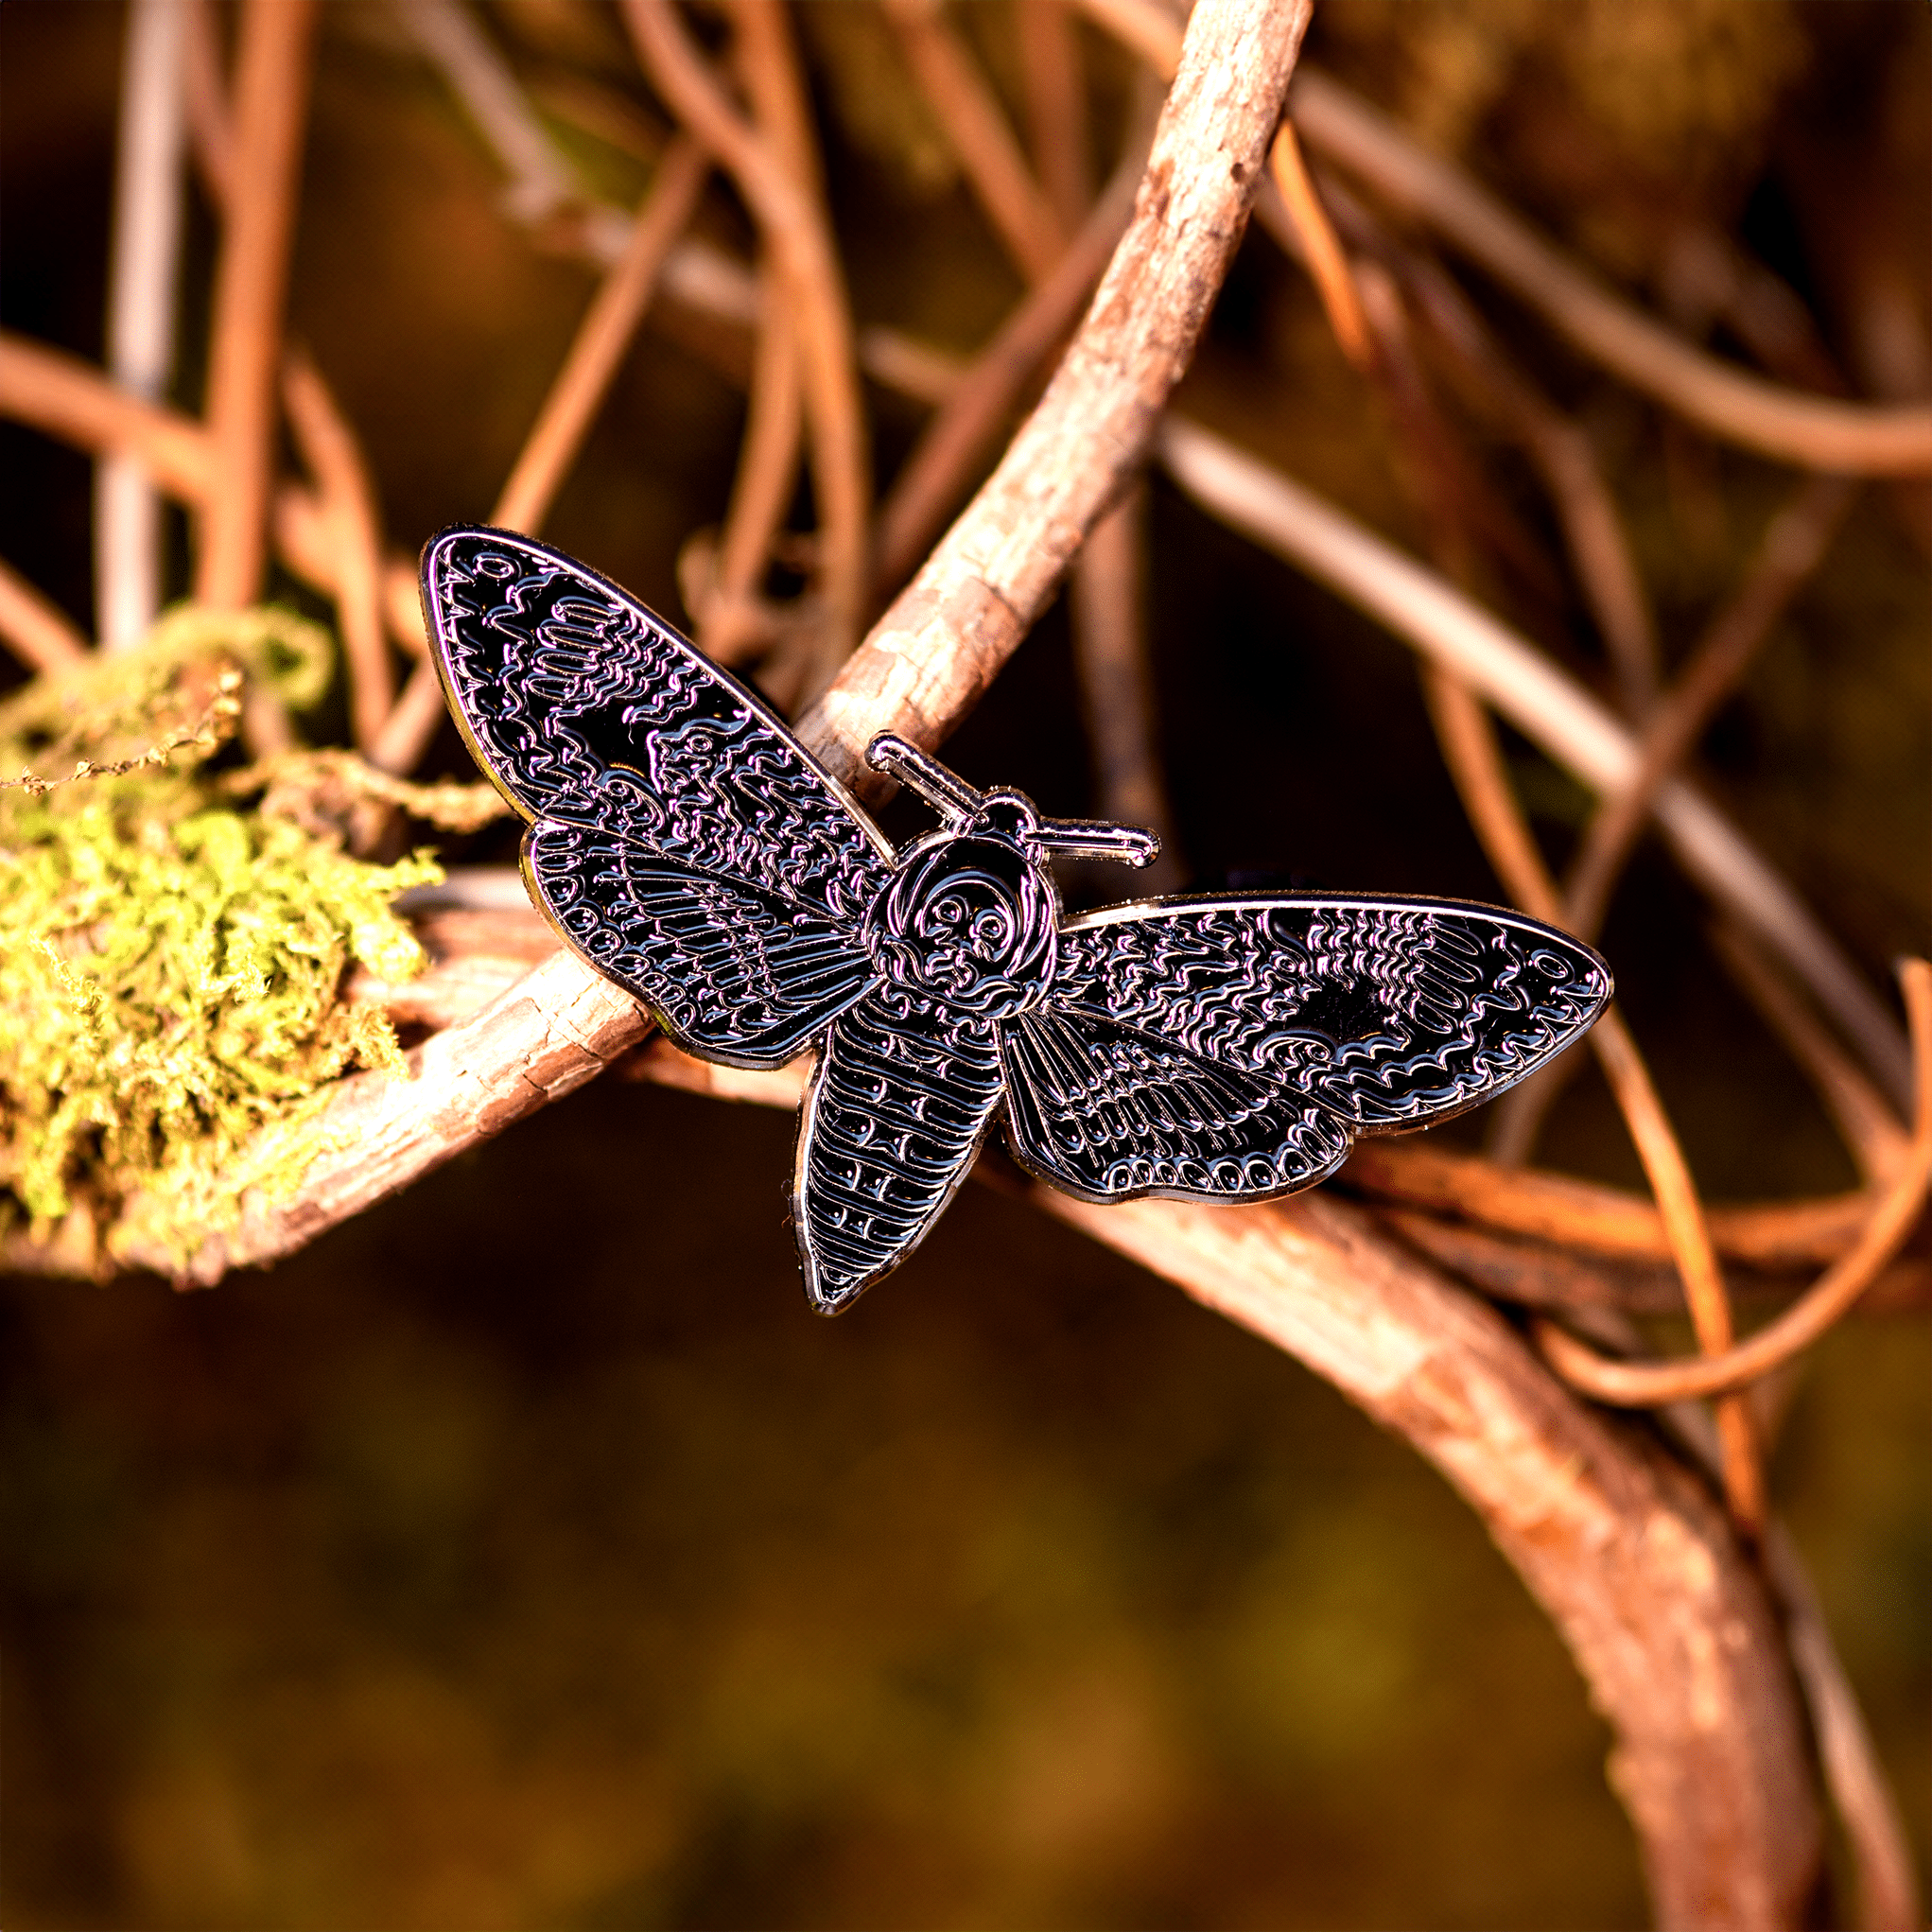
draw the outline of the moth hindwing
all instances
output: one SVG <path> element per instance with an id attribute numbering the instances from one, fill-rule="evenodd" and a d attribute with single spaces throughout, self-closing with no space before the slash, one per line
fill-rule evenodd
<path id="1" fill-rule="evenodd" d="M 613 583 L 548 546 L 506 531 L 460 527 L 426 547 L 422 575 L 432 646 L 452 710 L 477 760 L 527 822 L 522 859 L 528 891 L 568 947 L 646 1005 L 684 1051 L 734 1066 L 773 1069 L 811 1049 L 816 1057 L 801 1122 L 792 1196 L 801 1258 L 812 1305 L 835 1312 L 904 1260 L 933 1224 L 1001 1119 L 1014 1155 L 1041 1179 L 1088 1200 L 1271 1198 L 1314 1183 L 1339 1165 L 1356 1135 L 1421 1126 L 1495 1097 L 1578 1038 L 1610 998 L 1609 969 L 1587 945 L 1514 912 L 1450 901 L 1335 895 L 1210 896 L 1151 901 L 1064 919 L 1048 862 L 1053 850 L 1145 862 L 1154 842 L 1130 828 L 1045 819 L 1016 791 L 979 792 L 899 740 L 877 740 L 871 754 L 937 810 L 942 827 L 898 851 L 761 699 Z"/>

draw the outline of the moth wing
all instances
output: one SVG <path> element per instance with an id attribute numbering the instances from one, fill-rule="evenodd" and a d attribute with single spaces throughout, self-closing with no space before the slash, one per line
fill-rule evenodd
<path id="1" fill-rule="evenodd" d="M 759 886 L 698 869 L 625 838 L 579 825 L 541 818 L 525 837 L 523 867 L 532 896 L 583 958 L 651 1008 L 675 1044 L 703 1057 L 752 1068 L 776 1068 L 791 1059 L 875 982 L 870 961 L 844 926 Z"/>
<path id="2" fill-rule="evenodd" d="M 1349 1150 L 1350 1133 L 1330 1109 L 1279 1083 L 1218 1062 L 1190 1049 L 1104 1017 L 1050 1004 L 1001 1025 L 1001 1057 L 1008 1085 L 1008 1140 L 1020 1162 L 1057 1188 L 1090 1201 L 1108 1202 L 1148 1195 L 1213 1200 L 1270 1198 L 1311 1185 L 1337 1167 Z"/>
<path id="3" fill-rule="evenodd" d="M 1002 1082 L 998 1047 L 990 1026 L 940 1015 L 925 1002 L 879 994 L 859 1003 L 833 1022 L 818 1059 L 801 1119 L 793 1211 L 809 1297 L 820 1313 L 836 1313 L 903 1260 L 922 1239 L 964 1180 L 999 1105 Z"/>
<path id="4" fill-rule="evenodd" d="M 502 531 L 461 527 L 439 535 L 425 548 L 422 575 L 431 645 L 452 710 L 473 753 L 509 801 L 527 818 L 571 824 L 646 846 L 668 859 L 781 897 L 855 934 L 861 914 L 890 874 L 891 848 L 854 799 L 813 761 L 765 703 L 616 585 L 541 542 Z"/>
<path id="5" fill-rule="evenodd" d="M 1394 1131 L 1438 1121 L 1496 1097 L 1572 1044 L 1596 1018 L 1612 993 L 1609 968 L 1592 949 L 1555 929 L 1506 909 L 1446 901 L 1325 896 L 1176 899 L 1105 910 L 1069 922 L 1056 957 L 1055 1009 L 1134 1026 L 1224 1068 L 1280 1083 L 1334 1112 L 1355 1132 Z"/>

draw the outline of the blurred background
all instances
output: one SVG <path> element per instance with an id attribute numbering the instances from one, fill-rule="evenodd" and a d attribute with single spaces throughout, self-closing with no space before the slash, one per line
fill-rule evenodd
<path id="1" fill-rule="evenodd" d="M 1646 1917 L 1631 1835 L 1603 1778 L 1607 1736 L 1551 1628 L 1446 1485 L 1294 1363 L 1013 1199 L 970 1188 L 905 1270 L 834 1325 L 806 1314 L 785 1214 L 792 1124 L 781 1115 L 605 1080 L 270 1270 L 188 1295 L 151 1279 L 8 1282 L 0 1302 L 0 1908 L 13 1926 L 1618 1926 Z M 1784 279 L 1854 382 L 1874 388 L 1871 313 L 1886 272 L 1931 314 L 1932 17 L 1916 5 L 1323 0 L 1308 50 L 1649 305 L 1670 309 L 1662 236 L 1702 223 Z M 287 314 L 364 443 L 392 545 L 487 515 L 596 285 L 592 268 L 507 217 L 493 160 L 392 8 L 334 0 L 322 12 Z M 1501 896 L 1443 771 L 1409 654 L 1366 620 L 1227 531 L 1157 478 L 1149 487 L 1147 588 L 1159 745 L 1185 879 Z M 1873 978 L 1932 936 L 1932 659 L 1923 500 L 1871 489 L 1702 744 L 1703 775 Z M 1771 1487 L 1812 1570 L 1925 1861 L 1932 1849 L 1932 1336 L 1922 1309 L 1847 1324 L 1816 1352 L 1776 1441 Z M 969 357 L 1023 293 L 867 5 L 832 0 L 795 10 L 855 316 Z M 1704 947 L 1702 901 L 1657 852 L 1639 853 L 1603 943 L 1704 1190 L 1717 1199 L 1830 1192 L 1855 1178 L 1825 1114 Z M 101 362 L 123 9 L 11 0 L 0 12 L 0 323 Z M 743 425 L 750 338 L 656 302 L 543 532 L 680 622 L 679 551 L 723 514 Z M 1259 234 L 1243 248 L 1183 397 L 1188 409 L 1416 548 L 1423 539 L 1390 431 L 1334 344 L 1308 279 Z M 1668 663 L 1730 591 L 1789 483 L 1783 472 L 1697 437 L 1570 357 L 1498 296 L 1491 322 L 1595 442 L 1655 600 Z M 503 0 L 479 15 L 578 166 L 611 201 L 635 204 L 668 133 L 615 14 L 588 0 Z M 944 754 L 970 780 L 1018 784 L 1054 814 L 1097 810 L 1069 624 L 1056 605 Z M 92 633 L 91 465 L 81 454 L 0 423 L 0 552 Z M 1540 1163 L 1641 1187 L 1617 1114 L 1593 1073 L 1558 1102 Z M 214 219 L 191 199 L 176 402 L 200 408 Z M 1098 173 L 1111 166 L 1137 94 L 1127 56 L 1083 23 Z M 1513 738 L 1510 759 L 1552 853 L 1575 836 L 1587 795 Z M 1007 99 L 1018 97 L 1011 6 L 951 9 Z M 866 390 L 878 476 L 889 479 L 925 419 L 902 395 Z M 1559 658 L 1602 682 L 1560 576 L 1532 613 Z M 1558 549 L 1529 481 L 1498 455 L 1491 479 L 1535 542 Z M 753 230 L 714 179 L 697 230 L 743 255 Z M 451 862 L 508 862 L 513 834 L 445 842 Z M 446 727 L 418 775 L 469 773 Z M 342 736 L 340 693 L 304 724 L 316 742 Z M 281 575 L 272 594 L 323 618 L 329 607 Z M 188 582 L 186 526 L 175 523 L 170 596 Z"/>

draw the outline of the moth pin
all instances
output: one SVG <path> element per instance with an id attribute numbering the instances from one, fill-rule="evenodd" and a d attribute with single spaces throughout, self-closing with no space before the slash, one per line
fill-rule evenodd
<path id="1" fill-rule="evenodd" d="M 1147 864 L 1157 842 L 1133 827 L 1044 818 L 1018 791 L 976 789 L 896 736 L 875 739 L 867 757 L 932 807 L 940 827 L 897 850 L 764 702 L 613 583 L 542 543 L 500 531 L 459 527 L 426 547 L 422 572 L 432 646 L 454 713 L 478 761 L 527 822 L 522 862 L 529 895 L 573 950 L 648 1007 L 682 1050 L 736 1068 L 772 1069 L 816 1052 L 798 1137 L 792 1204 L 807 1291 L 815 1308 L 835 1313 L 902 1261 L 930 1229 L 1001 1121 L 1015 1157 L 1040 1179 L 1092 1203 L 1152 1195 L 1226 1202 L 1283 1196 L 1332 1174 L 1358 1135 L 1422 1126 L 1494 1098 L 1577 1039 L 1610 997 L 1609 969 L 1588 946 L 1506 909 L 1430 899 L 1324 894 L 1176 897 L 1064 917 L 1048 864 L 1054 852 Z"/>

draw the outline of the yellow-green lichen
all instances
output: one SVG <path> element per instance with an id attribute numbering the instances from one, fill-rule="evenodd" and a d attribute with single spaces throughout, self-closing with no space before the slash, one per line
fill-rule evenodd
<path id="1" fill-rule="evenodd" d="M 386 980 L 408 978 L 422 966 L 420 948 L 389 903 L 399 891 L 441 876 L 426 856 L 376 866 L 290 818 L 238 809 L 199 767 L 226 727 L 171 745 L 166 763 L 136 761 L 128 774 L 0 792 L 0 1225 L 26 1222 L 41 1236 L 79 1210 L 102 1228 L 137 1193 L 168 1223 L 203 1232 L 232 1224 L 239 1210 L 242 1147 L 266 1127 L 314 1106 L 324 1085 L 353 1066 L 402 1068 L 396 1039 L 385 1015 L 338 998 L 345 968 L 359 962 Z M 145 651 L 23 694 L 0 717 L 0 758 L 13 771 L 53 746 L 72 763 L 106 765 L 146 735 L 150 746 L 180 739 L 235 663 L 247 664 L 262 684 L 314 688 L 311 627 L 275 612 L 178 622 Z M 298 1161 L 275 1177 L 285 1189 L 300 1183 Z M 275 676 L 293 660 L 301 679 Z"/>

